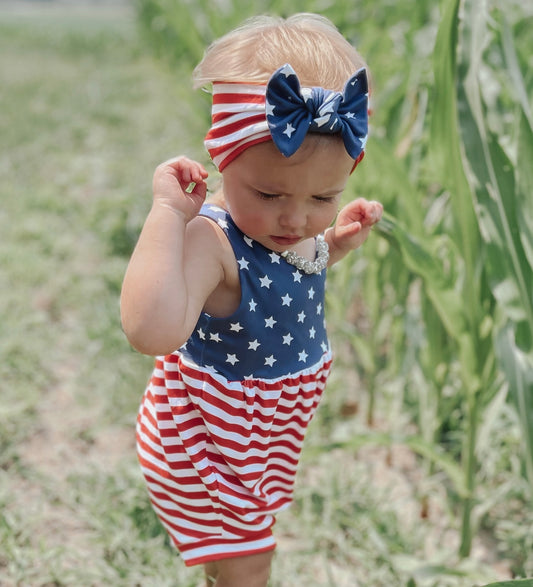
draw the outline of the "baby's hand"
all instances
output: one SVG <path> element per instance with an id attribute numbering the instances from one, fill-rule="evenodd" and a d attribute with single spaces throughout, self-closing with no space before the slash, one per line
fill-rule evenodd
<path id="1" fill-rule="evenodd" d="M 183 156 L 161 163 L 155 171 L 153 179 L 153 195 L 154 201 L 174 210 L 184 216 L 186 222 L 191 221 L 198 213 L 207 195 L 207 186 L 205 182 L 208 174 L 203 165 Z"/>
<path id="2" fill-rule="evenodd" d="M 375 224 L 381 219 L 383 211 L 383 207 L 379 202 L 366 200 L 362 198 L 353 201 L 346 205 L 339 213 L 335 224 L 331 232 L 330 239 L 330 245 L 337 249 L 338 253 L 345 254 L 350 250 L 357 248 L 362 245 L 367 238 L 372 227 Z"/>

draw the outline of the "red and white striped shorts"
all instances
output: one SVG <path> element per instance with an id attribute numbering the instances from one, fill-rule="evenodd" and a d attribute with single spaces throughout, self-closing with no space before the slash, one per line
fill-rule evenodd
<path id="1" fill-rule="evenodd" d="M 141 406 L 137 423 L 138 456 L 154 509 L 188 566 L 226 558 L 264 552 L 276 548 L 271 529 L 275 521 L 274 514 L 288 507 L 292 500 L 295 476 L 305 431 L 318 406 L 331 365 L 331 357 L 328 351 L 314 368 L 276 380 L 249 380 L 230 382 L 219 374 L 186 361 L 178 353 L 158 358 Z"/>

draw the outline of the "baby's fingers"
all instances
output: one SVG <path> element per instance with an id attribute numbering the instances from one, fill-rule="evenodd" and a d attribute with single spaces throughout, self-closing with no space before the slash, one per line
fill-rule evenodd
<path id="1" fill-rule="evenodd" d="M 367 224 L 373 225 L 381 220 L 383 212 L 383 208 L 382 204 L 376 201 L 368 202 L 369 206 L 366 216 L 367 220 Z"/>
<path id="2" fill-rule="evenodd" d="M 175 159 L 169 160 L 166 164 L 175 170 L 180 183 L 185 189 L 192 183 L 200 183 L 207 178 L 208 174 L 203 165 L 186 157 L 181 156 Z"/>

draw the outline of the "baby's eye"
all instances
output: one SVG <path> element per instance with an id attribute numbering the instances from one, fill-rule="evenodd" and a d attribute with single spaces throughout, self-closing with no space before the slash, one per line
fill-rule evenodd
<path id="1" fill-rule="evenodd" d="M 326 203 L 332 203 L 336 201 L 336 196 L 313 196 L 314 200 L 319 202 Z"/>
<path id="2" fill-rule="evenodd" d="M 258 192 L 259 197 L 266 200 L 271 200 L 275 199 L 279 197 L 279 194 L 273 194 L 262 192 Z"/>

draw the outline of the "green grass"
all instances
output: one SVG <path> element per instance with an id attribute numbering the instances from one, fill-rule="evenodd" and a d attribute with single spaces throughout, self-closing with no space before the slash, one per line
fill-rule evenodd
<path id="1" fill-rule="evenodd" d="M 203 119 L 187 76 L 158 62 L 139 39 L 133 13 L 125 8 L 55 9 L 53 5 L 43 4 L 25 13 L 0 8 L 0 350 L 0 582 L 1 586 L 89 586 L 195 587 L 201 578 L 200 569 L 186 569 L 175 554 L 149 505 L 135 457 L 133 422 L 152 360 L 131 351 L 119 327 L 118 296 L 127 259 L 149 206 L 152 171 L 160 161 L 181 152 L 206 160 L 202 148 Z M 481 532 L 475 537 L 473 555 L 462 561 L 456 556 L 459 539 L 457 511 L 445 476 L 415 456 L 430 449 L 405 442 L 416 427 L 404 404 L 423 402 L 426 388 L 410 357 L 399 358 L 396 367 L 369 354 L 368 365 L 376 365 L 371 381 L 353 356 L 370 352 L 359 341 L 360 333 L 371 333 L 377 350 L 401 335 L 391 316 L 372 310 L 367 258 L 359 252 L 331 275 L 340 292 L 329 300 L 337 362 L 327 394 L 308 436 L 294 507 L 280 515 L 275 529 L 280 545 L 274 564 L 272 587 L 380 586 L 401 585 L 468 587 L 510 577 L 513 571 L 533 574 L 532 513 L 523 507 L 525 491 L 517 457 L 520 438 L 517 416 L 497 394 L 492 409 L 500 425 L 481 427 L 479 458 L 483 463 L 476 515 Z M 404 323 L 416 333 L 421 327 L 415 298 Z M 372 427 L 366 421 L 369 383 L 377 390 Z M 368 248 L 378 259 L 393 254 L 382 239 Z M 434 463 L 444 458 L 428 441 Z M 377 331 L 367 323 L 379 316 Z M 449 422 L 459 416 L 451 405 Z M 371 189 L 372 177 L 361 176 Z"/>

